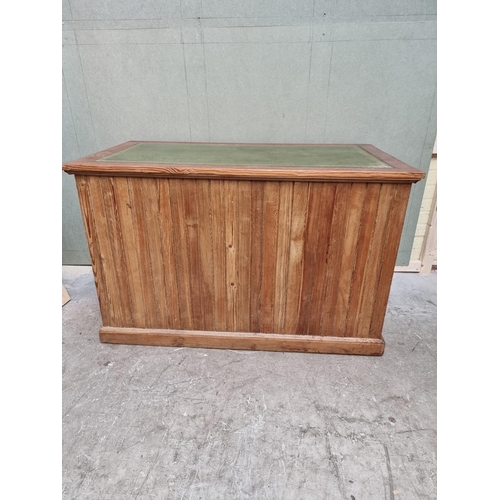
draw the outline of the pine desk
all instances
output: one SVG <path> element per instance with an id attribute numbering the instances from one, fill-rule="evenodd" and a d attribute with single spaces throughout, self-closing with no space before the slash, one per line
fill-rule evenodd
<path id="1" fill-rule="evenodd" d="M 411 184 L 423 178 L 425 174 L 370 145 L 290 145 L 129 142 L 63 165 L 64 171 L 75 175 L 103 322 L 99 340 L 112 343 L 353 354 L 382 355 L 385 346 L 381 333 Z"/>

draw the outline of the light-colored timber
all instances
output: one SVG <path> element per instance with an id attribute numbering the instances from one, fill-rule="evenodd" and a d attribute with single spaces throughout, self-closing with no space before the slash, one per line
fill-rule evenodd
<path id="1" fill-rule="evenodd" d="M 70 301 L 70 297 L 64 285 L 62 285 L 62 306 L 63 306 L 68 302 Z"/>

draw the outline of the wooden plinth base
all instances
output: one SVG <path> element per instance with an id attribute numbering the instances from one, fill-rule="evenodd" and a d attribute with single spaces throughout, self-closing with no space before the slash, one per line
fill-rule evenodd
<path id="1" fill-rule="evenodd" d="M 100 331 L 100 342 L 110 343 L 143 345 L 211 348 L 275 351 L 368 355 L 383 355 L 385 344 L 383 339 L 294 335 L 280 334 L 202 331 L 194 331 L 159 329 L 108 327 L 102 327 Z"/>

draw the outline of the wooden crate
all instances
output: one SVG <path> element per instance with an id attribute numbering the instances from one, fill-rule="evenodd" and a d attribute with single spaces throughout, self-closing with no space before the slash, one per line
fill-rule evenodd
<path id="1" fill-rule="evenodd" d="M 381 355 L 385 349 L 381 333 L 411 184 L 423 178 L 424 174 L 370 145 L 259 145 L 129 142 L 63 165 L 65 171 L 75 175 L 103 322 L 99 338 L 104 342 L 132 344 Z"/>

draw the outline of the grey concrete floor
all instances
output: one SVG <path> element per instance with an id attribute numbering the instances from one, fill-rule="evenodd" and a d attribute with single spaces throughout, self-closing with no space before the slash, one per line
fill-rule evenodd
<path id="1" fill-rule="evenodd" d="M 351 500 L 436 499 L 436 275 L 395 274 L 384 329 L 387 350 L 382 357 L 371 357 L 113 345 L 99 343 L 98 335 L 101 319 L 91 270 L 87 267 L 63 267 L 63 281 L 72 299 L 63 308 L 63 499 L 184 499 L 332 499 Z"/>

